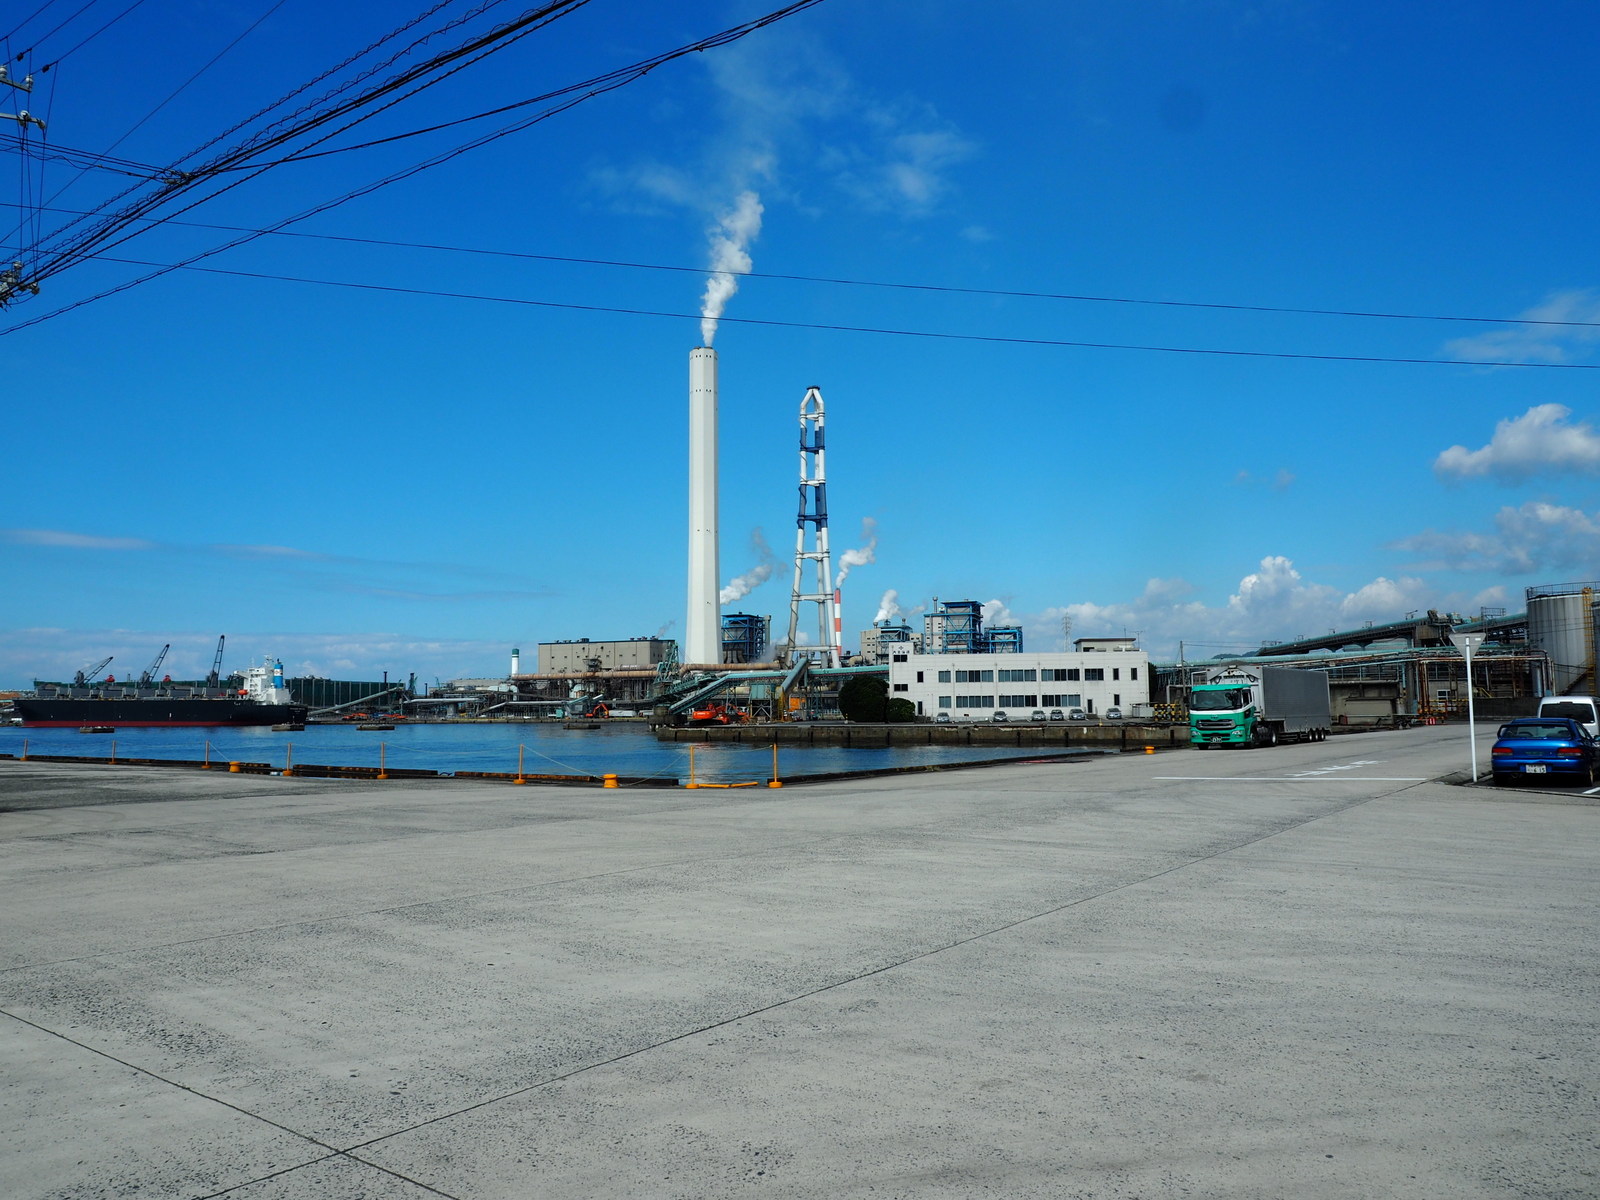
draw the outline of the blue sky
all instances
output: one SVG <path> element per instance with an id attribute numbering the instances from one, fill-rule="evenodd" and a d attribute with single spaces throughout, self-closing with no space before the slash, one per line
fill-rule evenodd
<path id="1" fill-rule="evenodd" d="M 1600 278 L 1594 215 L 1600 14 L 1592 4 L 1404 6 L 1159 1 L 1128 5 L 829 0 L 731 45 L 669 62 L 628 86 L 290 227 L 298 233 L 517 253 L 524 258 L 281 235 L 260 237 L 199 264 L 247 276 L 180 270 L 26 328 L 16 327 L 142 273 L 126 263 L 86 260 L 0 312 L 7 399 L 0 539 L 0 687 L 61 676 L 107 654 L 137 671 L 168 641 L 174 675 L 203 674 L 218 633 L 228 634 L 231 666 L 274 653 L 296 674 L 444 677 L 503 673 L 512 645 L 678 632 L 684 603 L 686 377 L 713 234 L 748 192 L 761 206 L 747 249 L 755 272 L 808 279 L 743 278 L 720 326 L 723 576 L 760 568 L 759 529 L 777 561 L 771 578 L 732 607 L 785 618 L 794 540 L 797 405 L 813 383 L 828 402 L 830 507 L 835 548 L 872 548 L 845 581 L 846 630 L 941 599 L 979 599 L 1053 649 L 1069 616 L 1074 636 L 1136 631 L 1158 657 L 1187 646 L 1225 649 L 1434 609 L 1520 608 L 1525 585 L 1600 577 Z M 144 4 L 77 50 L 72 47 L 125 7 L 103 1 L 47 40 L 57 4 L 8 43 L 33 68 L 65 55 L 25 103 L 48 116 L 48 143 L 100 153 L 272 7 L 270 2 Z M 439 123 L 532 96 L 689 43 L 779 5 L 597 0 L 331 143 L 332 147 Z M 393 28 L 404 8 L 288 0 L 111 153 L 138 163 L 195 165 L 191 150 Z M 403 169 L 501 120 L 269 170 L 173 219 L 257 229 Z M 133 182 L 103 171 L 44 163 L 47 233 Z M 233 235 L 167 222 L 105 253 L 169 264 Z M 1492 319 L 1475 323 L 1026 297 L 1006 293 Z M 1321 360 L 1088 347 L 1083 343 L 1331 356 Z M 520 11 L 514 4 L 427 45 L 431 51 Z M 1458 359 L 1530 364 L 1495 368 L 1349 359 Z"/>

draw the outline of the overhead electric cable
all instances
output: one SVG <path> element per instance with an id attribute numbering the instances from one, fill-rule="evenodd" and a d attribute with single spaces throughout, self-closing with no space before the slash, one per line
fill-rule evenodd
<path id="1" fill-rule="evenodd" d="M 88 0 L 85 4 L 41 37 L 33 39 L 33 44 L 16 56 L 18 61 L 34 50 L 40 42 L 46 41 L 99 1 L 97 0 Z"/>
<path id="2" fill-rule="evenodd" d="M 193 157 L 287 102 L 292 98 L 362 58 L 384 44 L 457 1 L 453 0 L 440 0 L 404 24 L 392 30 L 360 51 L 292 89 L 269 104 L 203 143 L 183 156 L 178 161 Z M 88 217 L 97 215 L 137 189 L 137 185 L 133 185 L 121 192 L 101 202 L 88 212 L 82 214 L 53 231 L 49 237 L 58 238 Z M 171 95 L 119 138 L 109 149 L 113 149 L 135 130 L 175 97 L 246 35 L 242 35 L 215 57 Z M 394 55 L 384 62 L 324 95 L 324 99 L 336 94 L 364 78 L 372 71 L 381 70 L 383 66 L 396 60 Z M 404 55 L 430 37 L 459 23 L 459 19 L 422 39 L 413 42 L 399 54 Z M 468 19 L 501 3 L 506 0 L 487 0 L 484 4 L 464 19 Z M 247 34 L 280 7 L 285 0 L 279 0 L 267 14 L 246 30 Z M 51 199 L 58 197 L 76 181 L 77 176 L 52 195 Z M 311 101 L 312 106 L 323 101 Z"/>
<path id="3" fill-rule="evenodd" d="M 48 72 L 66 58 L 92 41 L 143 4 L 146 0 L 135 0 L 132 4 L 96 30 L 81 40 L 68 50 L 55 57 L 39 69 L 40 74 Z"/>
<path id="4" fill-rule="evenodd" d="M 27 328 L 133 287 L 184 266 L 192 264 L 338 206 L 443 163 L 549 118 L 578 104 L 596 94 L 622 86 L 626 80 L 570 98 L 555 107 L 487 133 L 361 187 L 280 220 L 268 228 L 245 233 L 225 243 L 107 289 L 0 332 L 0 337 Z M 797 0 L 785 7 L 683 48 L 683 54 L 709 44 L 724 45 L 795 13 L 817 5 L 823 0 Z M 511 23 L 521 29 L 543 14 L 546 21 L 588 0 L 558 0 Z M 83 239 L 68 251 L 77 258 L 90 257 Z M 122 226 L 143 216 L 130 211 L 117 217 Z M 111 231 L 101 236 L 86 236 L 90 245 L 112 235 Z M 220 190 L 227 191 L 253 177 L 248 175 Z M 179 212 L 187 211 L 215 195 L 194 201 Z M 35 284 L 43 276 L 35 274 L 28 282 Z M 648 70 L 641 70 L 631 78 L 641 78 Z M 112 247 L 128 239 L 124 237 L 110 243 Z"/>
<path id="5" fill-rule="evenodd" d="M 42 4 L 5 35 L 2 40 L 8 41 L 35 19 L 54 4 L 58 0 L 45 0 Z"/>
<path id="6" fill-rule="evenodd" d="M 975 287 L 768 272 L 730 270 L 724 273 L 741 278 L 1005 298 L 1037 299 L 1135 306 L 1148 306 L 1272 314 L 1328 316 L 1372 319 L 1568 328 L 1600 328 L 1600 321 L 1396 312 L 1197 301 Z M 255 233 L 272 236 L 396 248 L 415 249 L 531 261 L 704 275 L 705 266 L 689 266 L 550 254 L 281 229 L 270 229 L 164 218 L 148 218 L 149 223 L 233 233 Z M 71 213 L 76 210 L 50 209 L 55 212 Z"/>
<path id="7" fill-rule="evenodd" d="M 127 236 L 117 236 L 130 222 L 190 190 L 207 177 L 370 104 L 390 92 L 412 84 L 445 64 L 475 55 L 480 59 L 587 4 L 591 0 L 548 0 L 544 5 L 436 56 L 350 98 L 325 109 L 258 144 L 249 141 L 198 167 L 184 172 L 180 181 L 134 202 L 131 206 L 109 217 L 64 246 L 47 246 L 45 265 L 30 275 L 27 281 L 34 286 L 94 252 L 102 252 L 127 240 Z M 271 162 L 254 166 L 251 174 L 179 209 L 180 213 L 230 190 L 272 166 Z M 334 130 L 311 144 L 317 144 L 343 130 Z"/>
<path id="8" fill-rule="evenodd" d="M 963 333 L 739 317 L 718 317 L 722 320 L 744 325 L 832 332 L 843 332 L 995 344 L 1134 351 L 1173 354 L 1333 362 L 1539 369 L 1600 370 L 1600 364 L 1544 363 L 1370 355 L 1328 354 L 1104 342 Z M 388 293 L 596 313 L 699 321 L 701 314 L 573 303 L 267 273 L 215 267 L 195 266 L 189 263 L 161 264 L 132 259 L 106 258 L 114 262 L 143 267 L 160 267 L 165 271 L 183 269 L 218 275 Z"/>

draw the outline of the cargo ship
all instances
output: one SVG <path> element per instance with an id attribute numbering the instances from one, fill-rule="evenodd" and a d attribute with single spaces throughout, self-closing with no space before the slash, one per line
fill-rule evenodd
<path id="1" fill-rule="evenodd" d="M 17 697 L 12 704 L 24 727 L 261 726 L 305 723 L 307 706 L 291 703 L 291 694 L 284 682 L 282 662 L 271 659 L 221 680 L 215 668 L 207 680 L 190 683 L 152 682 L 153 671 L 119 685 L 112 676 L 101 682 L 91 682 L 82 671 L 71 684 L 36 682 L 34 693 Z"/>

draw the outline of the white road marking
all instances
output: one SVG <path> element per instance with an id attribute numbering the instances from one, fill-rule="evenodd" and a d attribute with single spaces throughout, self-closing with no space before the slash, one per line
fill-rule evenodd
<path id="1" fill-rule="evenodd" d="M 1590 795 L 1600 794 L 1600 787 L 1595 787 L 1585 791 L 1581 794 Z"/>
<path id="2" fill-rule="evenodd" d="M 1359 776 L 1317 777 L 1305 776 L 1257 777 L 1230 777 L 1196 776 L 1194 777 L 1151 777 L 1155 780 L 1164 781 L 1216 781 L 1239 782 L 1417 782 L 1428 781 L 1428 777 L 1371 777 Z"/>

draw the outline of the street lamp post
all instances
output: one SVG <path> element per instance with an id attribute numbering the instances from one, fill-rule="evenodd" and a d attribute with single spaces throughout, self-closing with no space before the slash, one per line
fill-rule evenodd
<path id="1" fill-rule="evenodd" d="M 1472 654 L 1484 641 L 1484 634 L 1464 634 L 1458 633 L 1452 635 L 1452 639 L 1465 658 L 1466 672 L 1466 680 L 1471 756 L 1472 782 L 1476 783 L 1478 776 L 1478 761 L 1476 748 L 1474 694 L 1472 668 Z"/>

